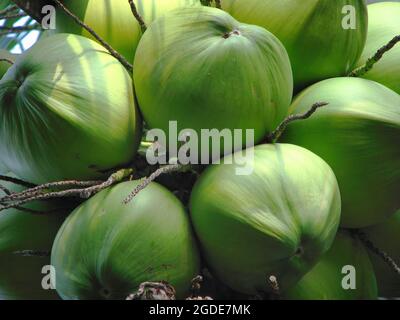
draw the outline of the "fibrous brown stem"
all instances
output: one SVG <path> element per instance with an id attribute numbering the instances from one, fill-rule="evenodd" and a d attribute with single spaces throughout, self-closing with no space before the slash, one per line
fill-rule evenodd
<path id="1" fill-rule="evenodd" d="M 380 61 L 386 52 L 393 48 L 396 44 L 400 42 L 400 35 L 397 35 L 392 39 L 385 45 L 378 50 L 373 57 L 369 58 L 364 65 L 356 69 L 349 74 L 349 77 L 360 77 L 362 76 L 372 69 L 376 63 Z"/>
<path id="2" fill-rule="evenodd" d="M 62 4 L 60 0 L 52 0 L 68 15 L 78 24 L 86 30 L 104 47 L 109 51 L 111 55 L 115 57 L 129 72 L 133 72 L 133 66 L 120 54 L 109 44 L 103 39 L 89 26 L 82 21 L 74 14 L 64 5 Z"/>
<path id="3" fill-rule="evenodd" d="M 137 10 L 136 6 L 133 0 L 128 0 L 129 4 L 130 4 L 131 10 L 135 18 L 138 22 L 140 26 L 143 33 L 145 32 L 147 28 L 146 24 L 143 19 L 142 17 Z"/>
<path id="4" fill-rule="evenodd" d="M 288 116 L 287 118 L 283 120 L 276 130 L 271 133 L 267 138 L 268 142 L 269 142 L 273 143 L 277 141 L 283 133 L 288 125 L 292 122 L 300 120 L 304 120 L 310 118 L 317 110 L 318 109 L 327 105 L 329 104 L 325 102 L 318 102 L 314 104 L 313 104 L 310 109 L 306 112 L 302 114 L 296 114 Z"/>

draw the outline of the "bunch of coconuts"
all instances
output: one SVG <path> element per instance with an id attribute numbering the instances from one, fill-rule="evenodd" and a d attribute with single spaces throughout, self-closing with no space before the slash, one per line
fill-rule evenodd
<path id="1" fill-rule="evenodd" d="M 133 64 L 133 74 L 60 9 L 57 15 L 57 29 L 18 57 L 0 80 L 0 173 L 38 184 L 66 180 L 87 180 L 104 179 L 108 173 L 130 165 L 134 161 L 143 133 L 143 125 L 168 131 L 169 121 L 176 121 L 179 129 L 190 129 L 197 133 L 204 129 L 253 129 L 256 146 L 252 147 L 251 175 L 236 175 L 238 165 L 231 161 L 237 153 L 222 156 L 221 163 L 207 166 L 196 182 L 188 203 L 183 203 L 165 186 L 152 182 L 127 204 L 124 200 L 140 181 L 126 181 L 104 190 L 79 205 L 62 199 L 56 202 L 34 201 L 29 207 L 53 213 L 39 216 L 15 208 L 0 211 L 0 299 L 124 299 L 146 281 L 166 281 L 174 287 L 178 298 L 187 297 L 192 279 L 206 267 L 217 282 L 238 293 L 253 296 L 274 291 L 267 281 L 272 275 L 278 281 L 281 297 L 287 299 L 371 299 L 400 296 L 400 279 L 391 269 L 367 250 L 350 229 L 360 229 L 400 264 L 400 202 L 400 46 L 394 47 L 363 77 L 346 77 L 353 69 L 363 65 L 374 52 L 400 33 L 400 3 L 391 2 L 368 5 L 362 0 L 319 1 L 315 0 L 221 0 L 222 9 L 202 6 L 200 0 L 136 0 L 135 5 L 148 27 L 144 33 L 125 0 L 64 0 L 63 4 Z M 306 112 L 316 101 L 329 103 L 309 119 L 290 124 L 278 142 L 265 143 L 265 139 L 288 115 Z M 354 266 L 358 276 L 354 290 L 345 290 L 342 284 L 344 266 Z M 56 291 L 42 288 L 42 268 L 46 265 L 54 266 Z M 51 252 L 51 257 L 22 257 L 14 253 L 27 249 Z M 353 20 L 350 28 L 343 28 L 344 6 Z M 12 184 L 3 185 L 2 191 L 19 192 Z"/>

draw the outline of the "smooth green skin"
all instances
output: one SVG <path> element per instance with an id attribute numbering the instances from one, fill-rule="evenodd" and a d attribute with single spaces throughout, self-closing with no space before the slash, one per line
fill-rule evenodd
<path id="1" fill-rule="evenodd" d="M 314 268 L 309 272 L 292 288 L 286 291 L 283 295 L 283 299 L 298 300 L 374 300 L 378 298 L 377 285 L 373 267 L 369 258 L 368 253 L 361 241 L 347 233 L 343 231 L 338 233 L 331 249 L 325 254 Z M 348 273 L 342 274 L 342 268 L 347 265 L 351 265 L 355 268 L 356 284 L 356 289 L 345 290 L 342 286 L 342 280 Z"/>
<path id="2" fill-rule="evenodd" d="M 132 13 L 128 0 L 63 0 L 65 6 L 89 26 L 116 50 L 124 56 L 129 62 L 133 61 L 136 49 L 142 34 L 141 28 Z M 188 6 L 200 6 L 200 0 L 135 0 L 134 2 L 138 11 L 147 25 L 167 12 L 177 8 Z M 57 10 L 57 28 L 56 32 L 72 33 L 82 35 L 94 39 L 86 30 L 82 28 L 61 10 Z"/>
<path id="3" fill-rule="evenodd" d="M 8 51 L 3 49 L 0 49 L 0 59 L 8 59 L 14 62 L 16 58 L 16 55 L 12 54 Z M 0 61 L 0 79 L 2 78 L 7 71 L 11 66 L 11 64 L 5 61 Z"/>
<path id="4" fill-rule="evenodd" d="M 337 0 L 331 1 L 319 0 L 221 0 L 222 8 L 241 22 L 262 26 L 277 36 L 282 42 L 288 51 L 293 68 L 295 88 L 300 89 L 310 84 L 323 79 L 344 75 L 350 72 L 357 62 L 361 54 L 365 44 L 368 23 L 367 10 L 364 0 Z M 343 29 L 342 20 L 346 15 L 341 12 L 345 5 L 353 5 L 356 10 L 356 29 Z"/>
<path id="5" fill-rule="evenodd" d="M 341 225 L 345 227 L 354 228 L 364 227 L 378 223 L 394 213 L 400 206 L 399 192 L 400 188 L 400 150 L 399 146 L 400 134 L 400 95 L 373 81 L 355 78 L 337 78 L 323 81 L 316 84 L 303 91 L 294 101 L 291 107 L 291 113 L 301 113 L 307 111 L 314 102 L 322 101 L 329 102 L 328 106 L 318 110 L 310 119 L 293 123 L 289 126 L 282 137 L 281 141 L 298 145 L 308 149 L 320 156 L 331 166 L 337 177 L 341 191 L 343 210 Z"/>
<path id="6" fill-rule="evenodd" d="M 44 290 L 41 285 L 42 279 L 48 274 L 42 274 L 42 268 L 46 265 L 50 265 L 50 257 L 26 257 L 12 253 L 23 250 L 46 251 L 50 251 L 55 237 L 64 220 L 66 211 L 64 209 L 49 215 L 35 215 L 14 209 L 9 209 L 1 212 L 0 217 L 0 300 L 36 300 L 59 299 L 55 290 Z M 54 210 L 61 207 L 60 203 L 55 204 L 46 202 L 34 202 L 26 206 L 32 209 L 42 211 Z M 2 185 L 14 192 L 19 192 L 24 189 L 7 182 L 1 182 Z M 5 195 L 0 190 L 0 196 Z M 11 174 L 6 175 L 17 177 Z"/>
<path id="7" fill-rule="evenodd" d="M 359 66 L 363 65 L 367 60 L 375 54 L 377 50 L 386 44 L 397 35 L 400 35 L 400 2 L 382 2 L 369 5 L 368 6 L 369 23 L 367 41 L 363 53 L 359 61 Z M 376 81 L 390 88 L 400 94 L 400 47 L 397 43 L 397 45 L 384 54 L 381 60 L 375 64 L 373 68 L 362 77 L 364 78 Z"/>
<path id="8" fill-rule="evenodd" d="M 271 274 L 276 276 L 283 290 L 296 283 L 317 261 L 330 247 L 335 236 L 340 218 L 340 194 L 336 179 L 331 169 L 322 159 L 310 152 L 297 146 L 285 144 L 259 145 L 254 148 L 254 172 L 250 175 L 236 175 L 237 164 L 218 164 L 207 168 L 194 187 L 191 197 L 191 212 L 193 224 L 201 245 L 205 259 L 213 274 L 227 285 L 240 292 L 254 294 L 260 291 L 268 291 L 267 279 Z M 229 155 L 225 160 L 232 160 Z"/>
<path id="9" fill-rule="evenodd" d="M 104 172 L 118 166 L 122 166 L 131 161 L 135 154 L 139 143 L 141 130 L 140 119 L 135 103 L 131 78 L 122 65 L 99 45 L 93 41 L 77 35 L 60 34 L 48 37 L 40 41 L 32 48 L 24 53 L 8 71 L 0 82 L 0 158 L 9 169 L 30 182 L 39 183 L 69 179 L 85 180 L 104 176 Z"/>
<path id="10" fill-rule="evenodd" d="M 60 230 L 53 246 L 51 260 L 57 271 L 57 291 L 63 299 L 124 299 L 131 293 L 136 292 L 141 282 L 165 280 L 174 286 L 179 298 L 183 298 L 190 288 L 191 281 L 199 272 L 199 259 L 197 249 L 192 235 L 188 216 L 179 200 L 169 190 L 153 182 L 142 191 L 127 205 L 122 202 L 139 183 L 135 181 L 118 184 L 114 187 L 102 191 L 75 210 L 68 218 Z"/>
<path id="11" fill-rule="evenodd" d="M 395 215 L 378 225 L 367 228 L 363 230 L 374 244 L 376 246 L 387 253 L 390 257 L 394 259 L 397 264 L 400 265 L 400 210 Z M 400 297 L 400 278 L 381 258 L 370 252 L 370 256 L 377 278 L 379 295 L 382 297 Z"/>
<path id="12" fill-rule="evenodd" d="M 292 77 L 290 64 L 286 51 L 277 38 L 262 28 L 239 23 L 226 13 L 214 8 L 204 7 L 200 9 L 182 9 L 156 20 L 145 33 L 138 47 L 134 64 L 134 81 L 140 108 L 146 121 L 151 128 L 158 128 L 169 134 L 168 125 L 169 121 L 177 121 L 178 131 L 189 128 L 196 131 L 200 135 L 201 129 L 255 129 L 255 142 L 260 141 L 265 135 L 276 127 L 287 114 L 292 94 Z M 235 30 L 239 31 L 240 35 L 228 34 Z"/>

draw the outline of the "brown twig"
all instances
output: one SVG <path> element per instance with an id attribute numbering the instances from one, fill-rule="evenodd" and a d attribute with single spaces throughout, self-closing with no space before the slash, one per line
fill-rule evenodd
<path id="1" fill-rule="evenodd" d="M 2 175 L 0 175 L 0 180 L 8 182 L 15 184 L 20 185 L 24 187 L 31 188 L 36 187 L 36 185 L 32 183 L 16 178 Z"/>
<path id="2" fill-rule="evenodd" d="M 353 234 L 357 236 L 360 241 L 372 252 L 377 255 L 384 260 L 387 265 L 396 273 L 400 276 L 400 268 L 397 264 L 386 252 L 375 246 L 373 242 L 372 241 L 368 239 L 367 235 L 363 232 L 359 230 L 352 230 Z"/>
<path id="3" fill-rule="evenodd" d="M 40 26 L 36 24 L 35 25 L 23 26 L 7 27 L 9 26 L 0 26 L 0 30 L 3 31 L 7 31 L 7 33 L 16 33 L 27 32 L 35 30 L 38 30 Z"/>
<path id="4" fill-rule="evenodd" d="M 0 198 L 0 202 L 10 201 L 21 200 L 35 196 L 43 193 L 44 190 L 48 189 L 66 187 L 90 187 L 99 185 L 103 183 L 103 181 L 81 181 L 71 180 L 69 181 L 62 181 L 58 182 L 48 183 L 32 188 L 28 189 L 24 191 Z"/>
<path id="5" fill-rule="evenodd" d="M 11 60 L 7 58 L 0 58 L 0 62 L 4 62 L 3 61 L 8 63 L 12 65 L 15 63 Z"/>
<path id="6" fill-rule="evenodd" d="M 133 0 L 128 0 L 131 10 L 135 18 L 138 22 L 143 33 L 145 32 L 147 28 L 146 24 L 143 19 L 142 17 L 137 10 L 136 6 Z"/>
<path id="7" fill-rule="evenodd" d="M 180 170 L 185 167 L 185 165 L 177 164 L 170 164 L 172 165 L 168 165 L 161 167 L 154 172 L 148 177 L 143 179 L 143 181 L 138 185 L 136 187 L 127 197 L 123 202 L 124 204 L 128 204 L 133 198 L 137 196 L 138 193 L 144 189 L 153 181 L 161 175 L 168 173 L 175 172 Z"/>
<path id="8" fill-rule="evenodd" d="M 13 5 L 5 9 L 0 11 L 0 16 L 2 16 L 14 11 L 19 9 L 17 5 Z"/>
<path id="9" fill-rule="evenodd" d="M 19 18 L 26 17 L 27 15 L 26 13 L 22 12 L 20 13 L 10 14 L 2 16 L 0 14 L 0 20 L 4 19 L 8 19 Z"/>
<path id="10" fill-rule="evenodd" d="M 124 179 L 129 176 L 133 173 L 133 169 L 122 169 L 114 173 L 105 181 L 99 184 L 85 188 L 81 188 L 65 190 L 61 191 L 44 193 L 36 194 L 36 192 L 34 196 L 26 197 L 22 197 L 22 200 L 18 200 L 14 201 L 13 196 L 14 194 L 0 198 L 0 203 L 4 203 L 6 204 L 0 207 L 0 211 L 6 210 L 11 208 L 15 208 L 30 202 L 40 200 L 45 200 L 57 198 L 72 197 L 78 197 L 86 199 L 97 193 L 102 190 L 109 187 L 114 184 L 120 182 Z M 3 200 L 6 199 L 11 199 L 13 200 Z"/>
<path id="11" fill-rule="evenodd" d="M 325 102 L 318 102 L 314 104 L 313 104 L 311 108 L 306 112 L 302 114 L 296 114 L 288 116 L 287 118 L 282 121 L 275 131 L 272 132 L 267 138 L 268 142 L 269 142 L 273 143 L 277 141 L 283 133 L 288 125 L 294 121 L 303 120 L 310 118 L 317 110 L 318 109 L 327 105 L 329 104 Z"/>
<path id="12" fill-rule="evenodd" d="M 22 256 L 27 257 L 49 257 L 51 254 L 52 253 L 48 251 L 30 250 L 22 250 L 18 251 L 14 251 L 13 254 Z"/>
<path id="13" fill-rule="evenodd" d="M 220 8 L 222 8 L 221 4 L 221 0 L 215 0 L 216 8 L 222 9 Z"/>
<path id="14" fill-rule="evenodd" d="M 373 57 L 369 58 L 364 65 L 352 71 L 348 76 L 351 77 L 358 77 L 362 76 L 372 69 L 375 64 L 384 56 L 384 54 L 394 47 L 396 44 L 400 42 L 400 35 L 397 35 L 392 39 L 385 45 L 378 50 Z"/>
<path id="15" fill-rule="evenodd" d="M 82 21 L 74 14 L 59 1 L 61 0 L 52 0 L 68 15 L 78 24 L 86 30 L 104 47 L 109 51 L 111 55 L 115 57 L 129 72 L 133 72 L 133 66 L 120 54 L 109 44 L 104 40 L 90 27 Z"/>

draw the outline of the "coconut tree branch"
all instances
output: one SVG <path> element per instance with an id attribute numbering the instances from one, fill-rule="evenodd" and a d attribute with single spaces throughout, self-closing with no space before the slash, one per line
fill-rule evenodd
<path id="1" fill-rule="evenodd" d="M 27 31 L 38 30 L 39 25 L 35 24 L 36 25 L 22 26 L 9 27 L 7 26 L 0 26 L 0 31 L 6 31 L 10 33 L 24 32 Z"/>
<path id="2" fill-rule="evenodd" d="M 19 13 L 3 15 L 0 15 L 0 20 L 4 19 L 8 19 L 19 18 L 26 17 L 27 15 L 26 13 L 22 12 Z"/>
<path id="3" fill-rule="evenodd" d="M 18 10 L 18 6 L 17 5 L 13 5 L 5 9 L 0 11 L 0 15 L 1 19 L 5 19 L 2 16 L 6 15 L 17 10 Z"/>
<path id="4" fill-rule="evenodd" d="M 143 179 L 143 181 L 138 185 L 136 187 L 125 199 L 122 203 L 127 204 L 135 197 L 136 197 L 139 192 L 146 188 L 149 184 L 160 176 L 164 174 L 165 174 L 178 171 L 186 167 L 186 165 L 178 164 L 170 164 L 172 165 L 168 165 L 161 167 L 155 171 L 148 177 Z"/>
<path id="5" fill-rule="evenodd" d="M 133 173 L 133 169 L 122 169 L 112 174 L 106 181 L 84 188 L 77 188 L 59 191 L 54 191 L 41 193 L 45 188 L 41 186 L 33 188 L 30 190 L 23 191 L 22 194 L 18 193 L 11 194 L 4 197 L 0 198 L 0 203 L 4 204 L 0 207 L 0 211 L 6 210 L 12 208 L 16 208 L 33 201 L 69 197 L 78 197 L 86 199 L 102 190 L 107 188 L 123 180 L 128 177 Z M 82 182 L 77 185 L 83 186 L 86 182 Z M 30 191 L 34 189 L 36 191 Z M 44 185 L 48 186 L 49 184 Z"/>
<path id="6" fill-rule="evenodd" d="M 43 6 L 47 4 L 53 4 L 52 1 L 48 0 L 12 0 L 16 5 L 17 6 L 25 12 L 31 17 L 39 23 L 41 24 L 42 19 L 43 15 L 41 11 Z"/>
<path id="7" fill-rule="evenodd" d="M 354 230 L 353 232 L 368 249 L 372 252 L 377 255 L 396 273 L 400 276 L 400 266 L 384 251 L 375 246 L 373 242 L 372 241 L 368 239 L 367 235 L 363 232 L 359 230 Z"/>
<path id="8" fill-rule="evenodd" d="M 375 64 L 384 56 L 384 54 L 394 47 L 396 44 L 400 42 L 400 35 L 397 35 L 392 39 L 385 45 L 378 50 L 373 57 L 369 58 L 366 63 L 362 66 L 356 69 L 349 74 L 349 77 L 359 77 L 365 74 L 372 69 Z"/>
<path id="9" fill-rule="evenodd" d="M 49 257 L 51 254 L 52 253 L 48 251 L 30 250 L 22 250 L 18 251 L 14 251 L 13 254 L 22 256 L 27 257 Z"/>
<path id="10" fill-rule="evenodd" d="M 128 0 L 128 1 L 130 5 L 131 10 L 135 18 L 138 22 L 140 26 L 143 33 L 146 31 L 147 27 L 142 17 L 137 10 L 136 6 L 133 0 Z"/>
<path id="11" fill-rule="evenodd" d="M 289 124 L 295 121 L 308 119 L 309 118 L 320 108 L 325 106 L 329 104 L 325 102 L 318 102 L 311 106 L 311 107 L 308 111 L 302 114 L 296 114 L 288 116 L 287 118 L 283 120 L 276 130 L 271 133 L 267 138 L 268 141 L 273 143 L 277 141 L 283 133 Z"/>
<path id="12" fill-rule="evenodd" d="M 6 58 L 0 58 L 0 62 L 6 62 L 12 65 L 15 63 L 11 60 Z"/>
<path id="13" fill-rule="evenodd" d="M 0 175 L 0 180 L 13 183 L 14 184 L 20 185 L 25 187 L 30 188 L 36 187 L 36 185 L 32 183 L 16 178 L 2 175 Z"/>
<path id="14" fill-rule="evenodd" d="M 111 55 L 115 57 L 129 72 L 133 72 L 133 66 L 120 54 L 109 44 L 103 39 L 90 27 L 82 21 L 74 14 L 64 5 L 62 4 L 60 0 L 53 0 L 57 5 L 79 25 L 86 30 L 104 47 L 109 51 Z"/>

